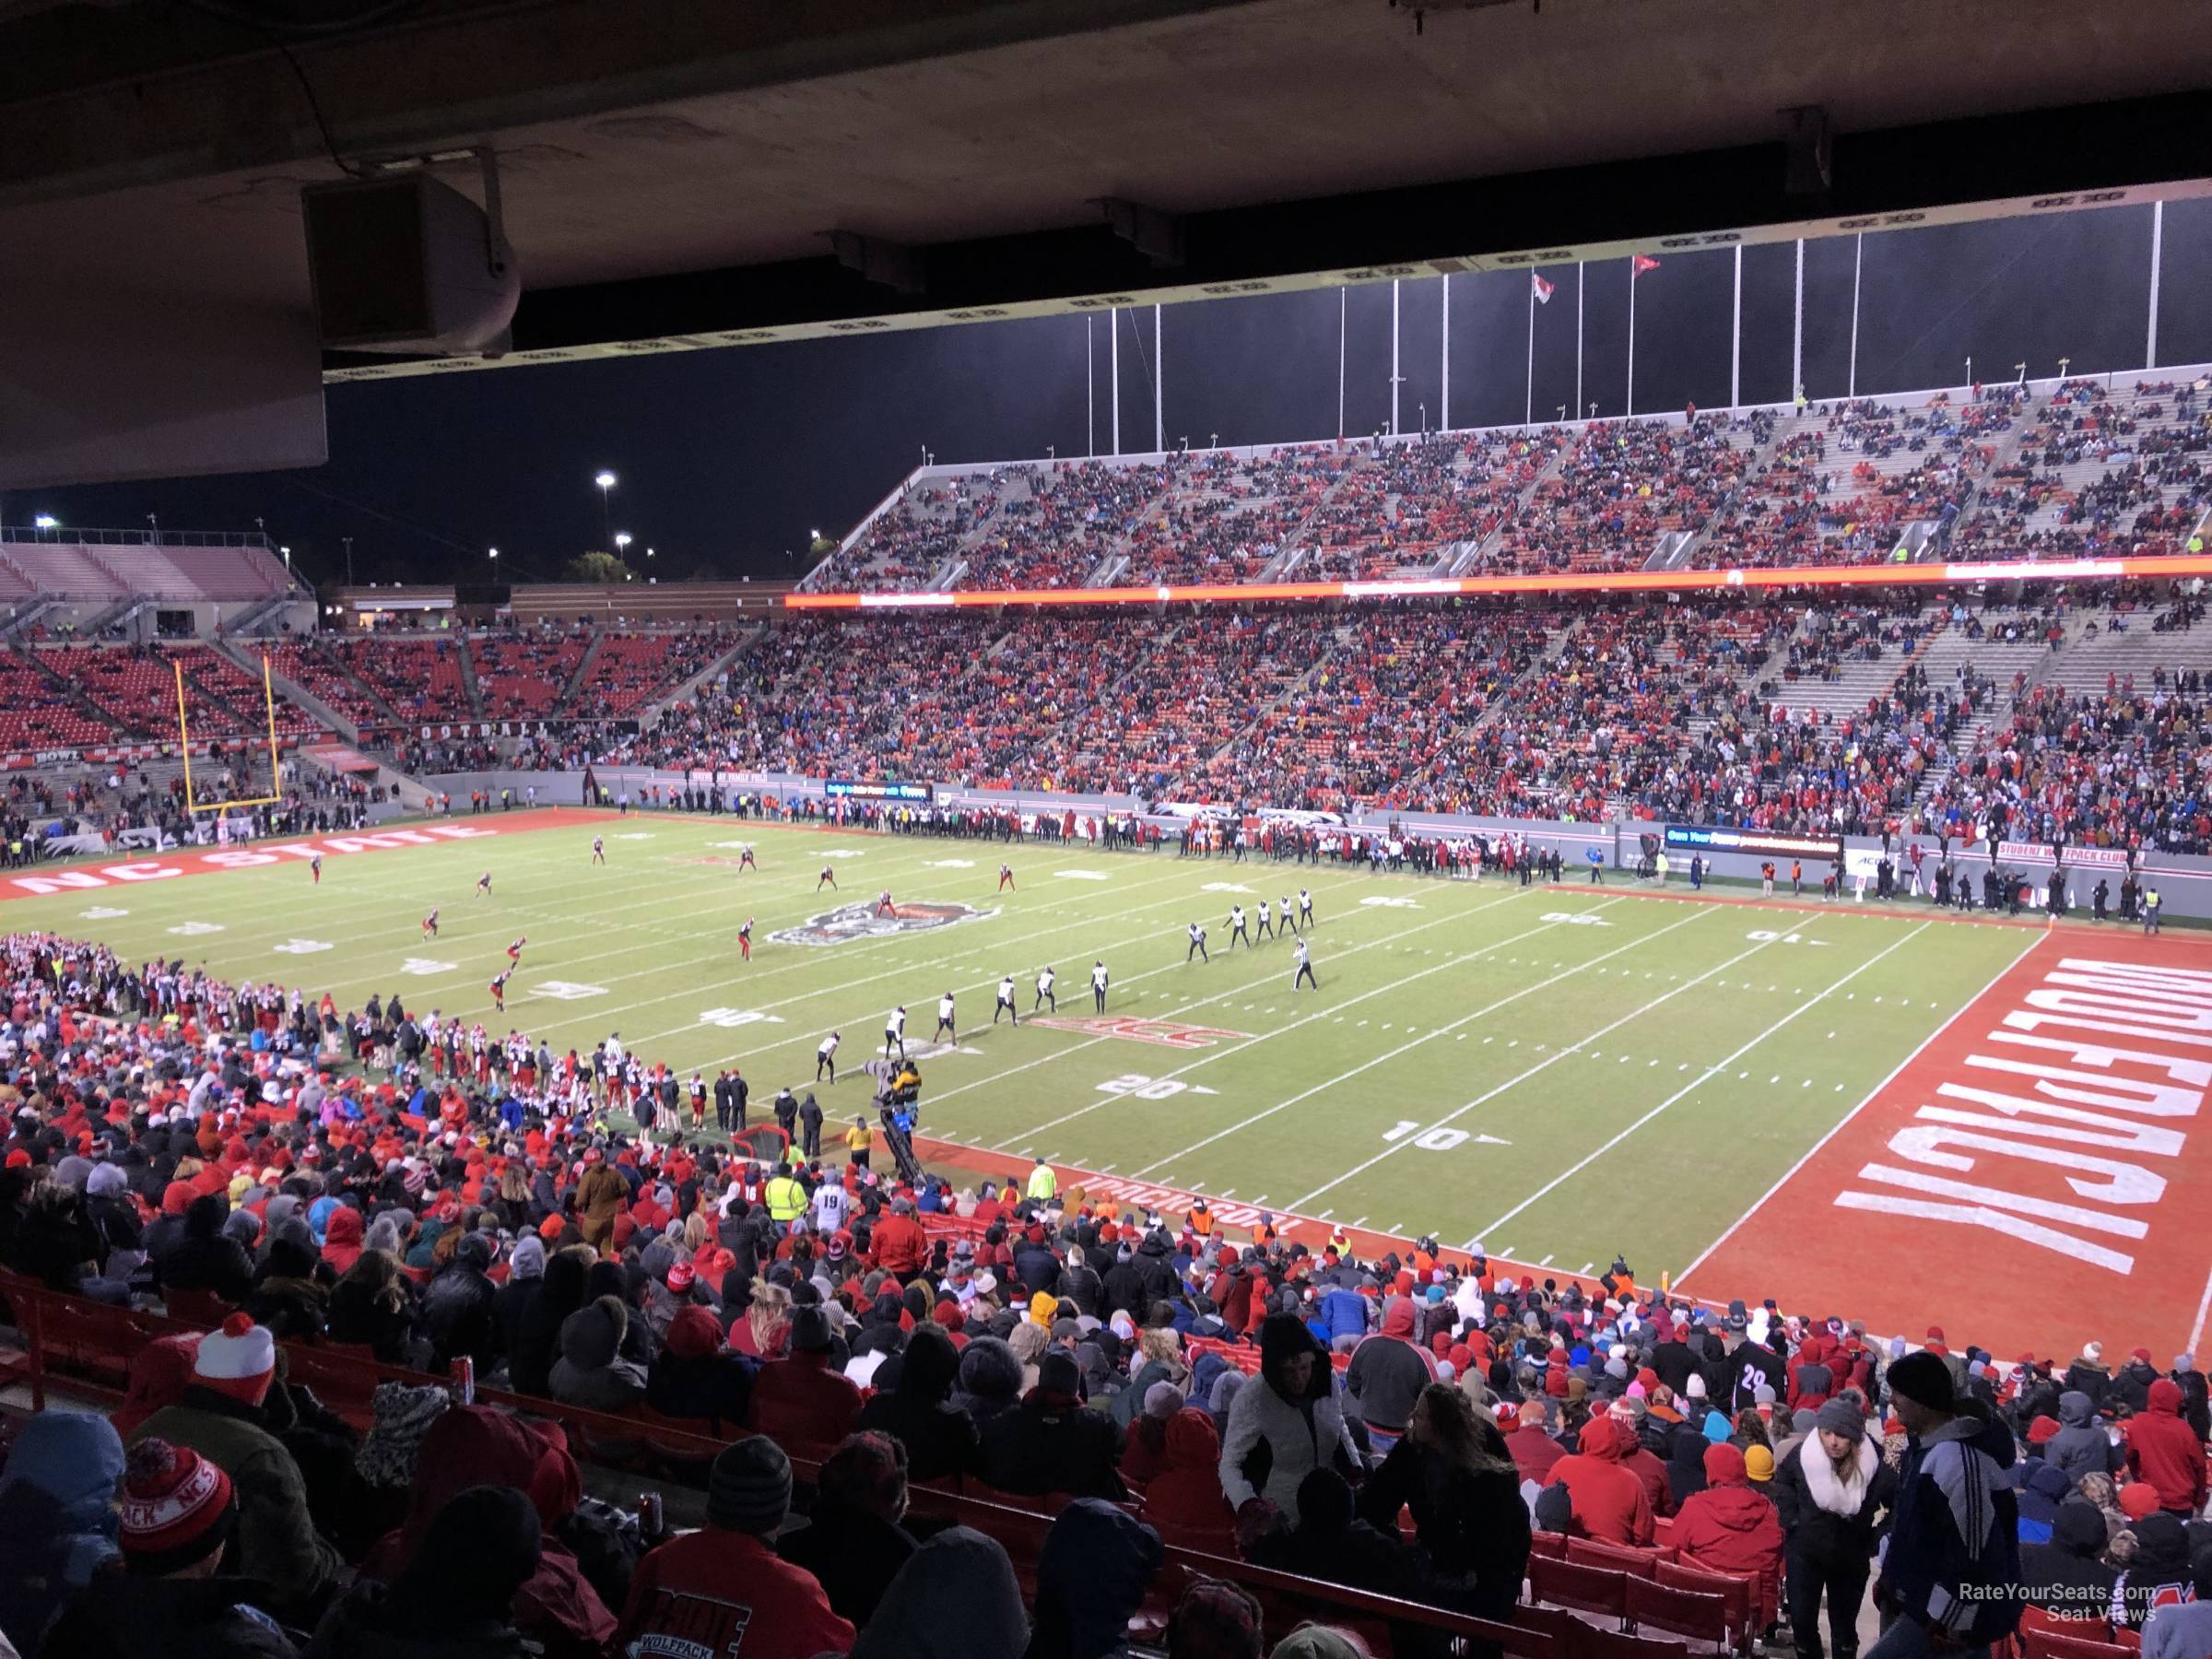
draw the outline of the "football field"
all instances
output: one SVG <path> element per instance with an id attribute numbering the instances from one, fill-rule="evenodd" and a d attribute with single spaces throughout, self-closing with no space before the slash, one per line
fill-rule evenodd
<path id="1" fill-rule="evenodd" d="M 778 1087 L 813 1088 L 817 1044 L 841 1031 L 840 1082 L 816 1090 L 833 1125 L 865 1111 L 888 1013 L 900 1003 L 924 1079 L 920 1132 L 931 1160 L 981 1173 L 1047 1158 L 1077 1180 L 1145 1201 L 1188 1194 L 1395 1237 L 1427 1234 L 1552 1272 L 1584 1273 L 1624 1254 L 1642 1282 L 1680 1276 L 1724 1240 L 1737 1254 L 1732 1281 L 1765 1269 L 1769 1249 L 1804 1250 L 1832 1284 L 1856 1274 L 1850 1209 L 1797 1203 L 1811 1230 L 1760 1202 L 2007 972 L 2119 935 L 1979 924 L 1932 911 L 1651 892 L 1622 875 L 1531 886 L 1265 863 L 786 829 L 736 820 L 567 813 L 466 818 L 396 838 L 319 838 L 327 856 L 317 885 L 299 851 L 255 849 L 212 871 L 193 856 L 10 881 L 6 924 L 105 939 L 129 958 L 176 957 L 229 979 L 293 983 L 356 1009 L 371 992 L 583 1053 L 607 1034 L 685 1074 L 737 1066 L 750 1082 L 756 1123 Z M 1227 912 L 1298 894 L 1312 892 L 1314 988 L 1293 988 L 1293 940 L 1231 945 Z M 2001 1240 L 1974 1226 L 1934 1230 L 1909 1269 L 1927 1275 L 1948 1249 L 1965 1269 Z M 500 1019 L 486 988 L 515 937 L 528 938 Z M 1000 975 L 1015 977 L 1020 1024 L 990 1022 Z M 959 1003 L 958 1044 L 928 1041 L 946 992 Z M 1058 1016 L 1034 1009 L 1038 971 L 1057 970 Z M 1112 972 L 1106 1018 L 1096 1017 L 1088 982 L 1095 960 Z M 1759 1285 L 1715 1280 L 1688 1288 L 1714 1297 L 1764 1294 Z M 1210 961 L 1185 961 L 1190 923 L 1207 928 Z M 753 960 L 740 959 L 737 928 L 755 918 Z M 759 870 L 737 867 L 743 842 L 758 848 Z M 1001 859 L 1014 866 L 1015 890 L 997 891 Z M 868 915 L 888 888 L 900 914 Z"/>

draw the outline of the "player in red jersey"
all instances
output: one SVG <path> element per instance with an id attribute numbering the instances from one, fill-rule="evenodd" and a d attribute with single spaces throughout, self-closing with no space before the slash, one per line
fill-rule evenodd
<path id="1" fill-rule="evenodd" d="M 490 983 L 488 989 L 495 1001 L 495 1007 L 500 1012 L 504 1012 L 504 990 L 514 971 L 512 967 L 498 974 Z"/>
<path id="2" fill-rule="evenodd" d="M 506 953 L 511 964 L 518 964 L 522 949 L 526 941 L 526 935 L 520 936 L 508 947 Z"/>
<path id="3" fill-rule="evenodd" d="M 737 935 L 743 960 L 749 962 L 751 950 L 751 934 L 755 920 L 748 916 L 739 931 Z"/>
<path id="4" fill-rule="evenodd" d="M 897 914 L 890 889 L 885 889 L 880 892 L 873 914 L 877 916 Z"/>
<path id="5" fill-rule="evenodd" d="M 439 912 L 434 907 L 423 919 L 421 924 L 424 938 L 433 938 L 437 936 L 439 926 Z"/>

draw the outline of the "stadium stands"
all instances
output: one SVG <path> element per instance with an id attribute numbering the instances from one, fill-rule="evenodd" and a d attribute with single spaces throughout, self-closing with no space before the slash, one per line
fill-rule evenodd
<path id="1" fill-rule="evenodd" d="M 0 598 L 31 597 L 97 601 L 140 597 L 173 603 L 244 603 L 277 597 L 294 590 L 293 581 L 263 538 L 255 535 L 193 535 L 154 542 L 135 534 L 86 532 L 84 540 L 72 537 L 68 532 L 0 532 Z"/>
<path id="2" fill-rule="evenodd" d="M 2212 491 L 2204 476 L 2212 424 L 2203 372 L 2181 371 L 2125 386 L 2078 379 L 1728 412 L 1688 411 L 1583 423 L 1125 458 L 924 469 L 803 584 L 813 592 L 968 590 L 1465 574 L 2075 557 L 2094 553 L 2164 554 L 2198 545 Z"/>

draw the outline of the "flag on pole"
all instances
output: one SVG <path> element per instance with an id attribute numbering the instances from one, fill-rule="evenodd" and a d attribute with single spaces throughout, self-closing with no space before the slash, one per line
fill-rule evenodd
<path id="1" fill-rule="evenodd" d="M 1632 259 L 1632 276 L 1659 268 L 1661 262 L 1656 258 L 1636 254 Z"/>
<path id="2" fill-rule="evenodd" d="M 1532 293 L 1534 300 L 1539 304 L 1547 303 L 1555 290 L 1555 285 L 1532 271 Z"/>

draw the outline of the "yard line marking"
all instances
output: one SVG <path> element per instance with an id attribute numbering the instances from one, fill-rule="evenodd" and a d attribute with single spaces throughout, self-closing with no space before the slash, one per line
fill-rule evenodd
<path id="1" fill-rule="evenodd" d="M 1855 1106 L 1826 1132 L 1804 1155 L 1685 1267 L 1675 1282 L 1677 1286 L 1734 1235 L 1874 1100 L 1885 1092 L 1898 1076 L 1949 1029 L 1960 1015 L 1975 1005 L 2050 934 L 2035 934 L 2017 955 L 2003 965 L 1983 986 L 1962 1000 L 1958 1008 L 1907 1055 Z"/>
<path id="2" fill-rule="evenodd" d="M 1782 1030 L 1826 996 L 1834 993 L 1924 933 L 1931 924 L 1924 922 L 1841 978 L 1810 1001 L 1797 1006 L 1701 1077 L 1695 1078 L 1546 1184 L 1485 1230 L 1493 1230 L 1497 1225 L 1524 1211 L 1700 1087 L 1714 1071 L 1722 1070 Z"/>
<path id="3" fill-rule="evenodd" d="M 1477 1010 L 1418 1037 L 1201 1140 L 1170 1157 L 1179 1159 L 1261 1122 L 1277 1112 L 1337 1086 L 1459 1027 L 1483 1018 L 1580 970 L 1581 966 L 1525 986 Z M 1687 924 L 1687 920 L 1664 926 L 1603 953 L 1608 958 L 1640 947 Z M 1289 1207 L 1302 1210 L 1305 1199 L 1294 1202 Z M 1707 913 L 1697 910 L 1692 916 Z M 1135 1171 L 1140 1177 L 1146 1170 Z"/>
<path id="4" fill-rule="evenodd" d="M 1513 1077 L 1506 1079 L 1428 1125 L 1426 1132 L 1448 1126 L 1467 1112 L 1523 1083 L 1583 1046 L 1640 1018 L 1713 975 L 1778 942 L 1778 937 L 1770 937 L 1656 997 L 1559 1051 Z M 1292 1209 L 1302 1208 L 1310 1200 L 1359 1175 L 1394 1155 L 1403 1144 L 1416 1144 L 1419 1137 L 1416 1135 L 1411 1142 L 1391 1144 L 1381 1152 L 1293 1202 Z M 1495 1230 L 1495 1226 L 1483 1230 L 1487 1232 Z"/>
<path id="5" fill-rule="evenodd" d="M 715 1066 L 775 1052 L 781 1048 L 794 1045 L 802 1041 L 815 1041 L 838 1027 L 827 1025 L 811 1030 L 789 1033 L 781 1041 L 704 1062 L 705 1066 Z M 971 1088 L 978 1087 L 1067 1053 L 1075 1053 L 1110 1039 L 1106 1038 L 1094 1038 L 1039 1061 L 963 1085 L 954 1089 L 933 1093 L 932 1100 L 940 1100 Z M 1250 985 L 1235 987 L 1181 1006 L 1161 1018 L 1167 1018 L 1235 995 L 1250 989 Z M 849 980 L 836 986 L 772 1003 L 762 1005 L 762 1008 L 787 1006 L 791 1003 L 807 1000 L 815 996 L 831 994 L 855 984 L 868 982 L 868 980 Z M 1131 975 L 1124 982 L 1124 986 L 1165 973 L 1173 973 L 1186 965 L 1181 962 L 1171 962 Z M 1389 942 L 1388 936 L 1350 947 L 1343 955 L 1375 948 Z M 989 988 L 995 982 L 988 978 L 961 985 L 962 990 Z M 1133 943 L 1155 936 L 1160 930 L 1148 930 L 1143 934 L 1129 935 L 1127 939 L 1116 943 Z M 1441 925 L 1450 921 L 1465 919 L 1447 916 L 1421 925 L 1426 926 Z M 936 964 L 927 962 L 912 966 L 911 971 L 919 973 Z M 872 979 L 888 977 L 891 973 L 908 971 L 907 968 L 868 977 Z M 1171 929 L 1166 930 L 1171 937 L 1182 937 L 1180 932 Z M 1347 885 L 1343 880 L 1332 885 L 1338 888 Z M 1486 905 L 1477 907 L 1477 911 L 1490 907 Z M 695 1028 L 686 1027 L 680 1030 L 688 1031 Z M 1160 900 L 1171 904 L 1175 900 Z M 1139 909 L 1151 909 L 1157 906 L 1146 906 Z"/>
<path id="6" fill-rule="evenodd" d="M 1540 1267 L 1549 1267 L 1554 1260 L 1553 1254 L 1547 1253 L 1537 1265 Z"/>
<path id="7" fill-rule="evenodd" d="M 1594 1265 L 1594 1262 L 1586 1262 L 1583 1266 L 1579 1272 L 1580 1276 L 1587 1276 L 1591 1274 Z"/>
<path id="8" fill-rule="evenodd" d="M 1222 1059 L 1327 1017 L 1324 1013 L 1316 1012 L 1269 1032 L 1265 1032 L 1216 1051 L 1165 1074 L 1155 1081 L 1165 1081 L 1181 1077 L 1207 1064 Z M 1456 957 L 1449 957 L 1431 967 L 1419 970 L 1398 980 L 1386 982 L 1349 999 L 1347 1006 L 1384 994 L 1413 982 L 1476 959 L 1497 948 L 1497 946 L 1487 946 Z M 933 1096 L 933 1100 L 939 1101 L 968 1089 L 1077 1053 L 1110 1038 L 1093 1038 L 1066 1049 L 996 1074 L 992 1077 L 981 1079 Z M 1118 1097 L 1110 1097 L 1077 1109 L 1030 1132 L 1035 1134 L 1112 1104 Z M 1206 998 L 1185 1004 L 1171 1011 L 1170 1018 L 1206 1005 L 1218 998 Z M 1524 937 L 1560 924 L 1546 923 L 1540 924 L 1527 934 L 1510 936 L 1500 944 L 1511 942 L 1512 938 Z M 1518 893 L 1477 907 L 1477 912 L 1510 902 Z M 1447 921 L 1465 919 L 1446 916 L 1420 925 L 1425 927 L 1443 924 Z M 1388 941 L 1377 941 L 1371 944 L 1352 947 L 1353 951 L 1373 948 L 1374 945 Z M 1160 1165 L 1157 1162 L 1147 1169 L 1158 1169 Z M 1233 991 L 1219 994 L 1229 995 L 1237 994 Z M 1142 1175 L 1144 1170 L 1135 1172 Z"/>

